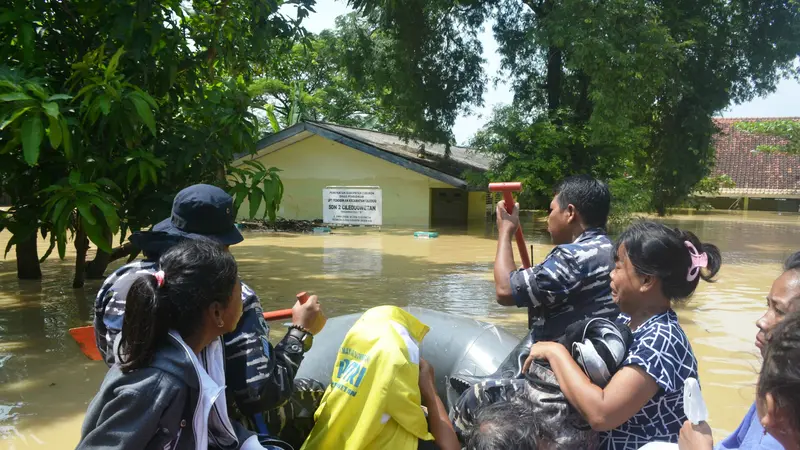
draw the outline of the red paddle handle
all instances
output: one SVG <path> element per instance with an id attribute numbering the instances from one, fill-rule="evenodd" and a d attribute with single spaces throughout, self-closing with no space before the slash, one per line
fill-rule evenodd
<path id="1" fill-rule="evenodd" d="M 290 319 L 292 316 L 292 309 L 285 309 L 281 310 L 265 312 L 263 314 L 264 319 L 268 321 L 281 320 Z M 308 300 L 309 296 L 306 292 L 302 292 L 297 294 L 297 299 L 302 305 Z"/>
<path id="2" fill-rule="evenodd" d="M 531 264 L 521 227 L 520 225 L 516 230 L 515 236 L 523 268 L 530 268 Z M 503 193 L 506 210 L 509 214 L 513 213 L 515 202 L 511 192 L 507 190 L 502 192 Z"/>

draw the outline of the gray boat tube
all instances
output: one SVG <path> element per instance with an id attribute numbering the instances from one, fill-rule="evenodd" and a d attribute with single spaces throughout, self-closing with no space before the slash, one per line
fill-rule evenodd
<path id="1" fill-rule="evenodd" d="M 495 373 L 512 350 L 520 343 L 520 339 L 503 328 L 482 321 L 418 307 L 403 308 L 431 328 L 421 344 L 421 355 L 433 366 L 436 377 L 436 385 L 439 396 L 448 406 L 453 405 L 457 399 L 457 393 L 448 388 L 448 378 L 453 375 L 486 376 Z M 362 314 L 358 313 L 330 318 L 321 332 L 315 336 L 313 346 L 305 356 L 296 375 L 299 378 L 311 378 L 317 380 L 327 387 L 330 382 L 339 347 L 348 331 Z"/>

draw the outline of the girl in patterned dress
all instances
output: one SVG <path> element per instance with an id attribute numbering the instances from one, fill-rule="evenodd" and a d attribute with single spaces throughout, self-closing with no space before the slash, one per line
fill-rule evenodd
<path id="1" fill-rule="evenodd" d="M 534 359 L 548 361 L 566 398 L 602 436 L 600 448 L 608 450 L 634 450 L 651 441 L 677 442 L 681 427 L 686 418 L 683 406 L 683 384 L 688 377 L 698 378 L 697 362 L 688 340 L 670 304 L 684 300 L 694 292 L 700 280 L 710 281 L 720 268 L 721 258 L 717 246 L 701 243 L 694 234 L 647 221 L 631 225 L 618 239 L 615 250 L 615 267 L 611 274 L 612 296 L 622 312 L 619 320 L 629 325 L 634 335 L 634 341 L 622 366 L 604 388 L 592 384 L 563 345 L 553 342 L 540 342 L 533 345 L 525 365 L 525 371 Z"/>

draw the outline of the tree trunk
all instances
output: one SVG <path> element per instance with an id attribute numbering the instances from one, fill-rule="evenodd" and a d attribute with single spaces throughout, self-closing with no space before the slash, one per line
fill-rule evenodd
<path id="1" fill-rule="evenodd" d="M 86 265 L 86 277 L 89 279 L 102 279 L 105 271 L 107 267 L 112 260 L 112 255 L 98 248 L 94 259 Z M 111 231 L 106 228 L 104 232 L 104 237 L 110 246 L 112 239 Z"/>
<path id="2" fill-rule="evenodd" d="M 546 79 L 548 106 L 548 111 L 552 117 L 556 112 L 560 106 L 560 99 L 562 80 L 562 50 L 555 46 L 549 46 L 547 52 L 547 72 Z"/>
<path id="3" fill-rule="evenodd" d="M 73 283 L 73 288 L 79 288 L 84 287 L 86 271 L 86 257 L 89 246 L 89 240 L 86 234 L 80 225 L 76 229 L 75 238 L 76 259 L 75 266 L 75 273 Z"/>
<path id="4" fill-rule="evenodd" d="M 17 265 L 17 275 L 19 279 L 37 280 L 42 278 L 42 274 L 38 256 L 37 239 L 37 234 L 33 233 L 28 239 L 15 245 L 15 249 Z"/>

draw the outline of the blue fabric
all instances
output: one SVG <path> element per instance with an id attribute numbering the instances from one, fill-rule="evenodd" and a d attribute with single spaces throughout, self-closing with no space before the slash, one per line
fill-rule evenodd
<path id="1" fill-rule="evenodd" d="M 757 414 L 755 402 L 750 408 L 737 429 L 729 436 L 720 442 L 715 446 L 715 450 L 782 450 L 785 448 L 779 443 L 769 434 L 765 434 Z"/>
<path id="2" fill-rule="evenodd" d="M 686 379 L 690 377 L 698 379 L 697 362 L 688 339 L 678 322 L 678 318 L 674 311 L 670 310 L 649 319 L 634 331 L 634 341 L 622 366 L 639 366 L 656 381 L 659 390 L 638 413 L 616 429 L 602 433 L 600 449 L 619 450 L 636 449 L 652 441 L 676 443 L 683 423 L 687 420 L 683 404 L 683 386 Z M 621 314 L 619 320 L 627 324 L 630 319 Z"/>
<path id="3" fill-rule="evenodd" d="M 594 228 L 586 231 L 570 244 L 556 246 L 548 255 L 542 263 L 531 268 L 514 271 L 510 275 L 510 284 L 517 307 L 528 307 L 529 329 L 533 330 L 537 341 L 554 341 L 563 335 L 568 325 L 590 317 L 602 317 L 613 320 L 619 315 L 619 309 L 612 299 L 610 287 L 610 273 L 614 266 L 613 245 L 602 229 Z"/>

